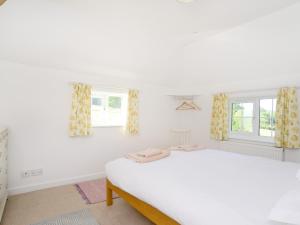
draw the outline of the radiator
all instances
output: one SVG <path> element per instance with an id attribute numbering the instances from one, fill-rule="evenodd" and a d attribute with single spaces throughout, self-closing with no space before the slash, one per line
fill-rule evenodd
<path id="1" fill-rule="evenodd" d="M 183 129 L 172 129 L 171 132 L 171 143 L 172 141 L 171 145 L 185 145 L 190 144 L 191 140 L 191 130 Z"/>

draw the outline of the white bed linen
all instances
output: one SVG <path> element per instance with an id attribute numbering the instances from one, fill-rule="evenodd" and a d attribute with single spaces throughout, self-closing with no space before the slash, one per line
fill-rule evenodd
<path id="1" fill-rule="evenodd" d="M 277 203 L 275 207 L 273 208 L 269 217 L 270 218 L 275 221 L 283 222 L 300 225 L 300 189 L 296 190 L 292 190 L 288 192 L 284 195 L 281 198 Z"/>
<path id="2" fill-rule="evenodd" d="M 106 164 L 106 173 L 110 181 L 116 186 L 144 201 L 155 207 L 180 223 L 184 225 L 278 225 L 282 223 L 271 222 L 267 219 L 272 208 L 282 195 L 291 189 L 296 188 L 300 188 L 300 183 L 295 176 L 300 165 L 295 163 L 277 161 L 258 157 L 249 156 L 209 149 L 190 152 L 172 152 L 170 157 L 154 162 L 143 164 L 136 163 L 124 158 L 117 159 Z"/>

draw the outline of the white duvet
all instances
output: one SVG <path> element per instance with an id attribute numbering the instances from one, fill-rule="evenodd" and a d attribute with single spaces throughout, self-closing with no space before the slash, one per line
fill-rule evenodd
<path id="1" fill-rule="evenodd" d="M 298 188 L 300 183 L 296 176 L 297 171 L 300 167 L 300 165 L 295 163 L 283 162 L 257 157 L 248 156 L 214 150 L 200 150 L 191 152 L 172 152 L 170 157 L 150 163 L 142 164 L 136 163 L 124 158 L 117 159 L 106 164 L 106 172 L 109 179 L 114 185 L 119 187 L 125 191 L 150 204 L 174 219 L 184 225 L 280 225 L 267 219 L 272 208 L 284 193 L 294 188 Z"/>

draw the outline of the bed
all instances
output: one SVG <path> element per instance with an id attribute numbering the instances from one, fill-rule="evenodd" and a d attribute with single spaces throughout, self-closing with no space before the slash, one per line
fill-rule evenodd
<path id="1" fill-rule="evenodd" d="M 172 152 L 170 157 L 150 163 L 139 164 L 124 158 L 117 159 L 106 164 L 108 205 L 112 204 L 111 192 L 115 191 L 130 204 L 156 224 L 161 225 L 220 225 L 283 225 L 269 220 L 268 216 L 273 206 L 283 194 L 292 189 L 300 188 L 300 182 L 295 178 L 300 165 L 295 163 L 277 161 L 265 158 L 237 154 L 210 149 L 190 152 Z"/>

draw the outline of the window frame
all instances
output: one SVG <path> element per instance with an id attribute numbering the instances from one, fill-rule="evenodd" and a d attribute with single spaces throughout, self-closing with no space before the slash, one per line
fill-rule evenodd
<path id="1" fill-rule="evenodd" d="M 229 124 L 228 128 L 229 138 L 233 139 L 258 142 L 269 143 L 273 143 L 275 142 L 274 137 L 270 137 L 260 136 L 260 101 L 263 99 L 276 99 L 276 95 L 261 95 L 263 96 L 247 97 L 238 97 L 230 98 L 228 103 L 229 113 L 228 124 Z M 232 129 L 232 104 L 234 104 L 235 103 L 253 103 L 253 131 L 251 132 L 233 132 Z"/>
<path id="2" fill-rule="evenodd" d="M 128 101 L 128 92 L 115 91 L 97 90 L 92 90 L 91 97 L 91 127 L 94 128 L 113 128 L 124 127 L 126 124 L 127 115 Z M 102 97 L 105 99 L 101 102 L 104 103 L 104 110 L 105 112 L 107 107 L 108 109 L 108 98 L 112 96 L 115 97 L 121 97 L 122 101 L 121 109 L 122 111 L 125 115 L 122 116 L 124 117 L 122 123 L 123 124 L 108 124 L 110 123 L 104 124 L 98 124 L 93 121 L 92 112 L 93 114 L 93 107 L 92 100 L 93 102 L 93 97 Z M 124 106 L 123 104 L 124 101 Z"/>

